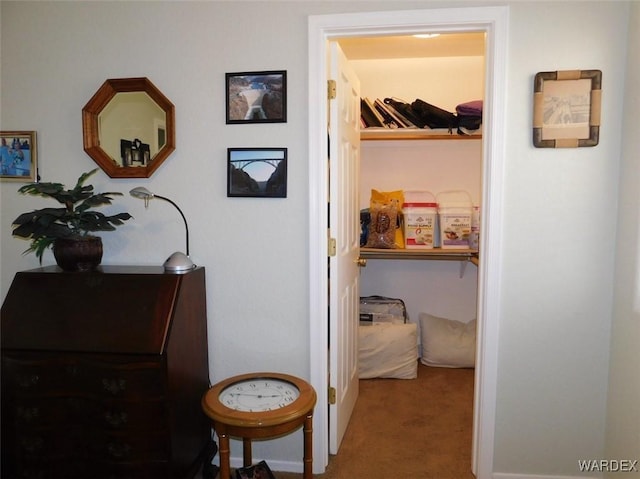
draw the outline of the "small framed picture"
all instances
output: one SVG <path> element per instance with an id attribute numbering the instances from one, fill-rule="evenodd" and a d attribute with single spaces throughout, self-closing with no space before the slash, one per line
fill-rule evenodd
<path id="1" fill-rule="evenodd" d="M 287 107 L 286 96 L 287 90 L 286 71 L 264 71 L 258 72 L 226 73 L 226 124 L 264 123 L 287 122 Z"/>
<path id="2" fill-rule="evenodd" d="M 601 70 L 570 70 L 568 71 L 542 72 L 537 73 L 534 80 L 534 99 L 533 142 L 535 147 L 542 148 L 568 148 L 596 146 L 599 141 L 599 132 L 601 111 L 602 75 Z"/>
<path id="3" fill-rule="evenodd" d="M 227 168 L 228 172 L 227 183 L 227 197 L 250 197 L 285 198 L 287 191 L 287 148 L 228 148 L 228 157 Z"/>
<path id="4" fill-rule="evenodd" d="M 37 181 L 37 156 L 36 131 L 0 131 L 0 178 L 4 181 L 15 181 L 28 183 Z"/>

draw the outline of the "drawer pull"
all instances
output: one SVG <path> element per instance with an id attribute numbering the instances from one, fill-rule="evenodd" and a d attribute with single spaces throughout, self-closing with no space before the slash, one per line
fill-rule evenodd
<path id="1" fill-rule="evenodd" d="M 108 424 L 113 427 L 121 427 L 127 424 L 128 418 L 127 414 L 123 412 L 107 412 L 105 415 L 105 419 Z"/>
<path id="2" fill-rule="evenodd" d="M 31 422 L 38 419 L 39 415 L 39 408 L 35 407 L 28 407 L 18 406 L 17 411 L 17 416 L 25 422 Z"/>
<path id="3" fill-rule="evenodd" d="M 126 388 L 126 380 L 122 379 L 102 379 L 104 389 L 114 395 L 124 391 Z"/>
<path id="4" fill-rule="evenodd" d="M 131 451 L 131 447 L 127 444 L 123 444 L 117 443 L 118 444 L 110 443 L 108 446 L 108 451 L 111 456 L 115 458 L 122 458 L 129 455 Z"/>
<path id="5" fill-rule="evenodd" d="M 43 448 L 44 440 L 40 437 L 31 437 L 27 438 L 22 438 L 21 443 L 22 449 L 26 452 L 32 454 L 39 451 Z"/>
<path id="6" fill-rule="evenodd" d="M 36 373 L 31 375 L 22 375 L 18 376 L 17 381 L 19 386 L 23 388 L 30 388 L 37 385 L 39 381 L 39 377 Z"/>

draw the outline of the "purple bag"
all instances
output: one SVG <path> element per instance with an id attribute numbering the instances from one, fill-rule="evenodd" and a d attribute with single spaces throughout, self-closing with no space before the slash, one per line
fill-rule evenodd
<path id="1" fill-rule="evenodd" d="M 483 104 L 483 100 L 476 100 L 456 105 L 456 111 L 459 116 L 463 116 L 482 117 Z"/>

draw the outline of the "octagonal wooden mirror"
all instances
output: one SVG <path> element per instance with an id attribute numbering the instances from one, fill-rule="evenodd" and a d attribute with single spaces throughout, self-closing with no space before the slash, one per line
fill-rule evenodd
<path id="1" fill-rule="evenodd" d="M 175 117 L 174 106 L 155 86 L 148 78 L 107 79 L 83 108 L 82 113 L 84 150 L 102 169 L 108 175 L 113 178 L 149 178 L 175 149 Z"/>

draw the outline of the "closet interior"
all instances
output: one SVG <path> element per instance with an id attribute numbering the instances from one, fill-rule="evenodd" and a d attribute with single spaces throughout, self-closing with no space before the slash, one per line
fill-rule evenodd
<path id="1" fill-rule="evenodd" d="M 403 192 L 403 202 L 420 201 L 425 198 L 441 199 L 440 210 L 434 209 L 436 221 L 433 239 L 437 247 L 406 246 L 406 236 L 388 248 L 370 247 L 365 238 L 361 240 L 360 260 L 367 260 L 360 273 L 360 298 L 376 296 L 399 299 L 406 307 L 406 320 L 390 313 L 393 306 L 373 310 L 376 314 L 362 314 L 367 305 L 361 300 L 361 344 L 366 337 L 367 358 L 361 361 L 361 378 L 386 377 L 408 378 L 412 375 L 403 352 L 383 351 L 389 343 L 396 342 L 396 333 L 387 323 L 416 325 L 407 329 L 416 344 L 417 356 L 422 363 L 437 367 L 472 367 L 474 354 L 478 283 L 477 266 L 479 259 L 478 235 L 470 245 L 449 247 L 443 245 L 443 199 L 450 193 L 466 195 L 476 234 L 482 212 L 482 125 L 474 131 L 443 128 L 427 128 L 371 126 L 363 119 L 361 126 L 360 161 L 360 198 L 361 218 L 370 221 L 363 229 L 363 235 L 371 231 L 374 211 L 372 200 L 373 190 L 384 193 Z M 483 100 L 485 84 L 485 33 L 446 33 L 428 38 L 382 36 L 373 38 L 347 38 L 337 41 L 360 80 L 361 98 L 370 105 L 390 99 L 410 105 L 420 100 L 457 115 L 457 106 L 471 102 L 477 104 Z M 417 205 L 405 202 L 405 208 L 401 208 L 396 226 L 405 236 L 408 207 Z M 367 328 L 378 328 L 375 339 Z"/>

